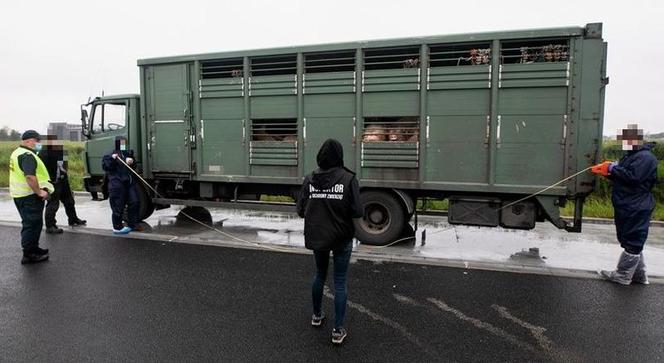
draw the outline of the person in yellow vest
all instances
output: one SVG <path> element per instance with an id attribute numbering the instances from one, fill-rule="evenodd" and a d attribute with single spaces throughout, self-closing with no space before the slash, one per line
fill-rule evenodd
<path id="1" fill-rule="evenodd" d="M 45 202 L 54 190 L 53 185 L 49 182 L 50 176 L 44 164 L 37 154 L 41 148 L 39 133 L 33 130 L 27 130 L 22 135 L 22 141 L 20 146 L 11 153 L 9 165 L 9 176 L 10 194 L 14 201 L 22 220 L 21 241 L 23 252 L 22 264 L 36 263 L 48 260 L 48 249 L 41 249 L 38 244 L 43 224 L 43 214 Z"/>

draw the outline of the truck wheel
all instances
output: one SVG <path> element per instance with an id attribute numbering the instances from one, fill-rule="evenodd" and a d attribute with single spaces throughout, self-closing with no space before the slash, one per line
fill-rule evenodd
<path id="1" fill-rule="evenodd" d="M 405 220 L 405 214 L 401 204 L 394 196 L 386 192 L 374 191 L 361 192 L 360 198 L 364 209 L 364 217 L 355 221 L 356 238 L 363 243 L 370 245 L 386 245 L 396 240 L 401 234 Z"/>
<path id="2" fill-rule="evenodd" d="M 155 207 L 153 203 L 150 195 L 145 187 L 140 184 L 136 184 L 136 192 L 138 197 L 139 203 L 138 217 L 139 221 L 143 221 L 151 216 L 155 209 Z M 124 222 L 128 222 L 128 215 L 126 206 L 122 216 Z"/>
<path id="3" fill-rule="evenodd" d="M 151 195 L 143 184 L 137 184 L 136 189 L 139 201 L 139 212 L 138 214 L 140 222 L 150 217 L 154 211 L 155 207 L 152 201 Z"/>

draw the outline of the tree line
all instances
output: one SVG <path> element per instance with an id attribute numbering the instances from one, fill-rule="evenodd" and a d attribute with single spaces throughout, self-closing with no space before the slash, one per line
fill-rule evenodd
<path id="1" fill-rule="evenodd" d="M 0 141 L 14 141 L 21 140 L 21 133 L 18 131 L 10 128 L 6 126 L 5 126 L 1 128 L 0 129 Z"/>

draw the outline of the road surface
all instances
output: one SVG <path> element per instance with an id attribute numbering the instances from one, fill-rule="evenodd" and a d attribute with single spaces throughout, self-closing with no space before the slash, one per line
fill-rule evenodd
<path id="1" fill-rule="evenodd" d="M 350 269 L 347 325 L 349 336 L 344 346 L 335 348 L 330 342 L 330 322 L 323 329 L 310 328 L 310 284 L 313 272 L 313 259 L 307 255 L 71 233 L 43 237 L 42 245 L 51 249 L 51 261 L 36 265 L 20 266 L 19 228 L 0 226 L 0 361 L 395 361 L 628 361 L 655 362 L 664 360 L 664 285 L 622 287 L 598 280 L 474 270 L 410 264 L 354 260 Z M 323 302 L 329 318 L 334 314 L 330 297 Z"/>

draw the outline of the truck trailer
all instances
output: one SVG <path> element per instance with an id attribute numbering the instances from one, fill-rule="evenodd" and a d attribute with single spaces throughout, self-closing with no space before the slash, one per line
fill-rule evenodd
<path id="1" fill-rule="evenodd" d="M 316 168 L 316 153 L 326 138 L 337 138 L 343 145 L 345 165 L 357 173 L 365 215 L 357 224 L 357 238 L 366 244 L 385 245 L 397 239 L 416 212 L 417 201 L 428 198 L 449 200 L 448 223 L 526 229 L 534 228 L 536 221 L 547 221 L 570 232 L 580 232 L 583 201 L 595 188 L 596 178 L 587 172 L 531 197 L 521 200 L 596 163 L 602 139 L 607 44 L 603 41 L 601 22 L 584 26 L 421 37 L 139 59 L 140 93 L 98 97 L 81 106 L 87 171 L 85 187 L 88 192 L 101 192 L 105 188 L 101 157 L 113 149 L 115 140 L 121 137 L 135 153 L 138 172 L 160 193 L 156 196 L 139 183 L 141 218 L 147 218 L 155 208 L 171 205 L 210 206 L 260 200 L 260 195 L 279 195 L 297 198 L 304 176 Z M 572 224 L 561 218 L 559 209 L 572 200 L 576 206 Z"/>

